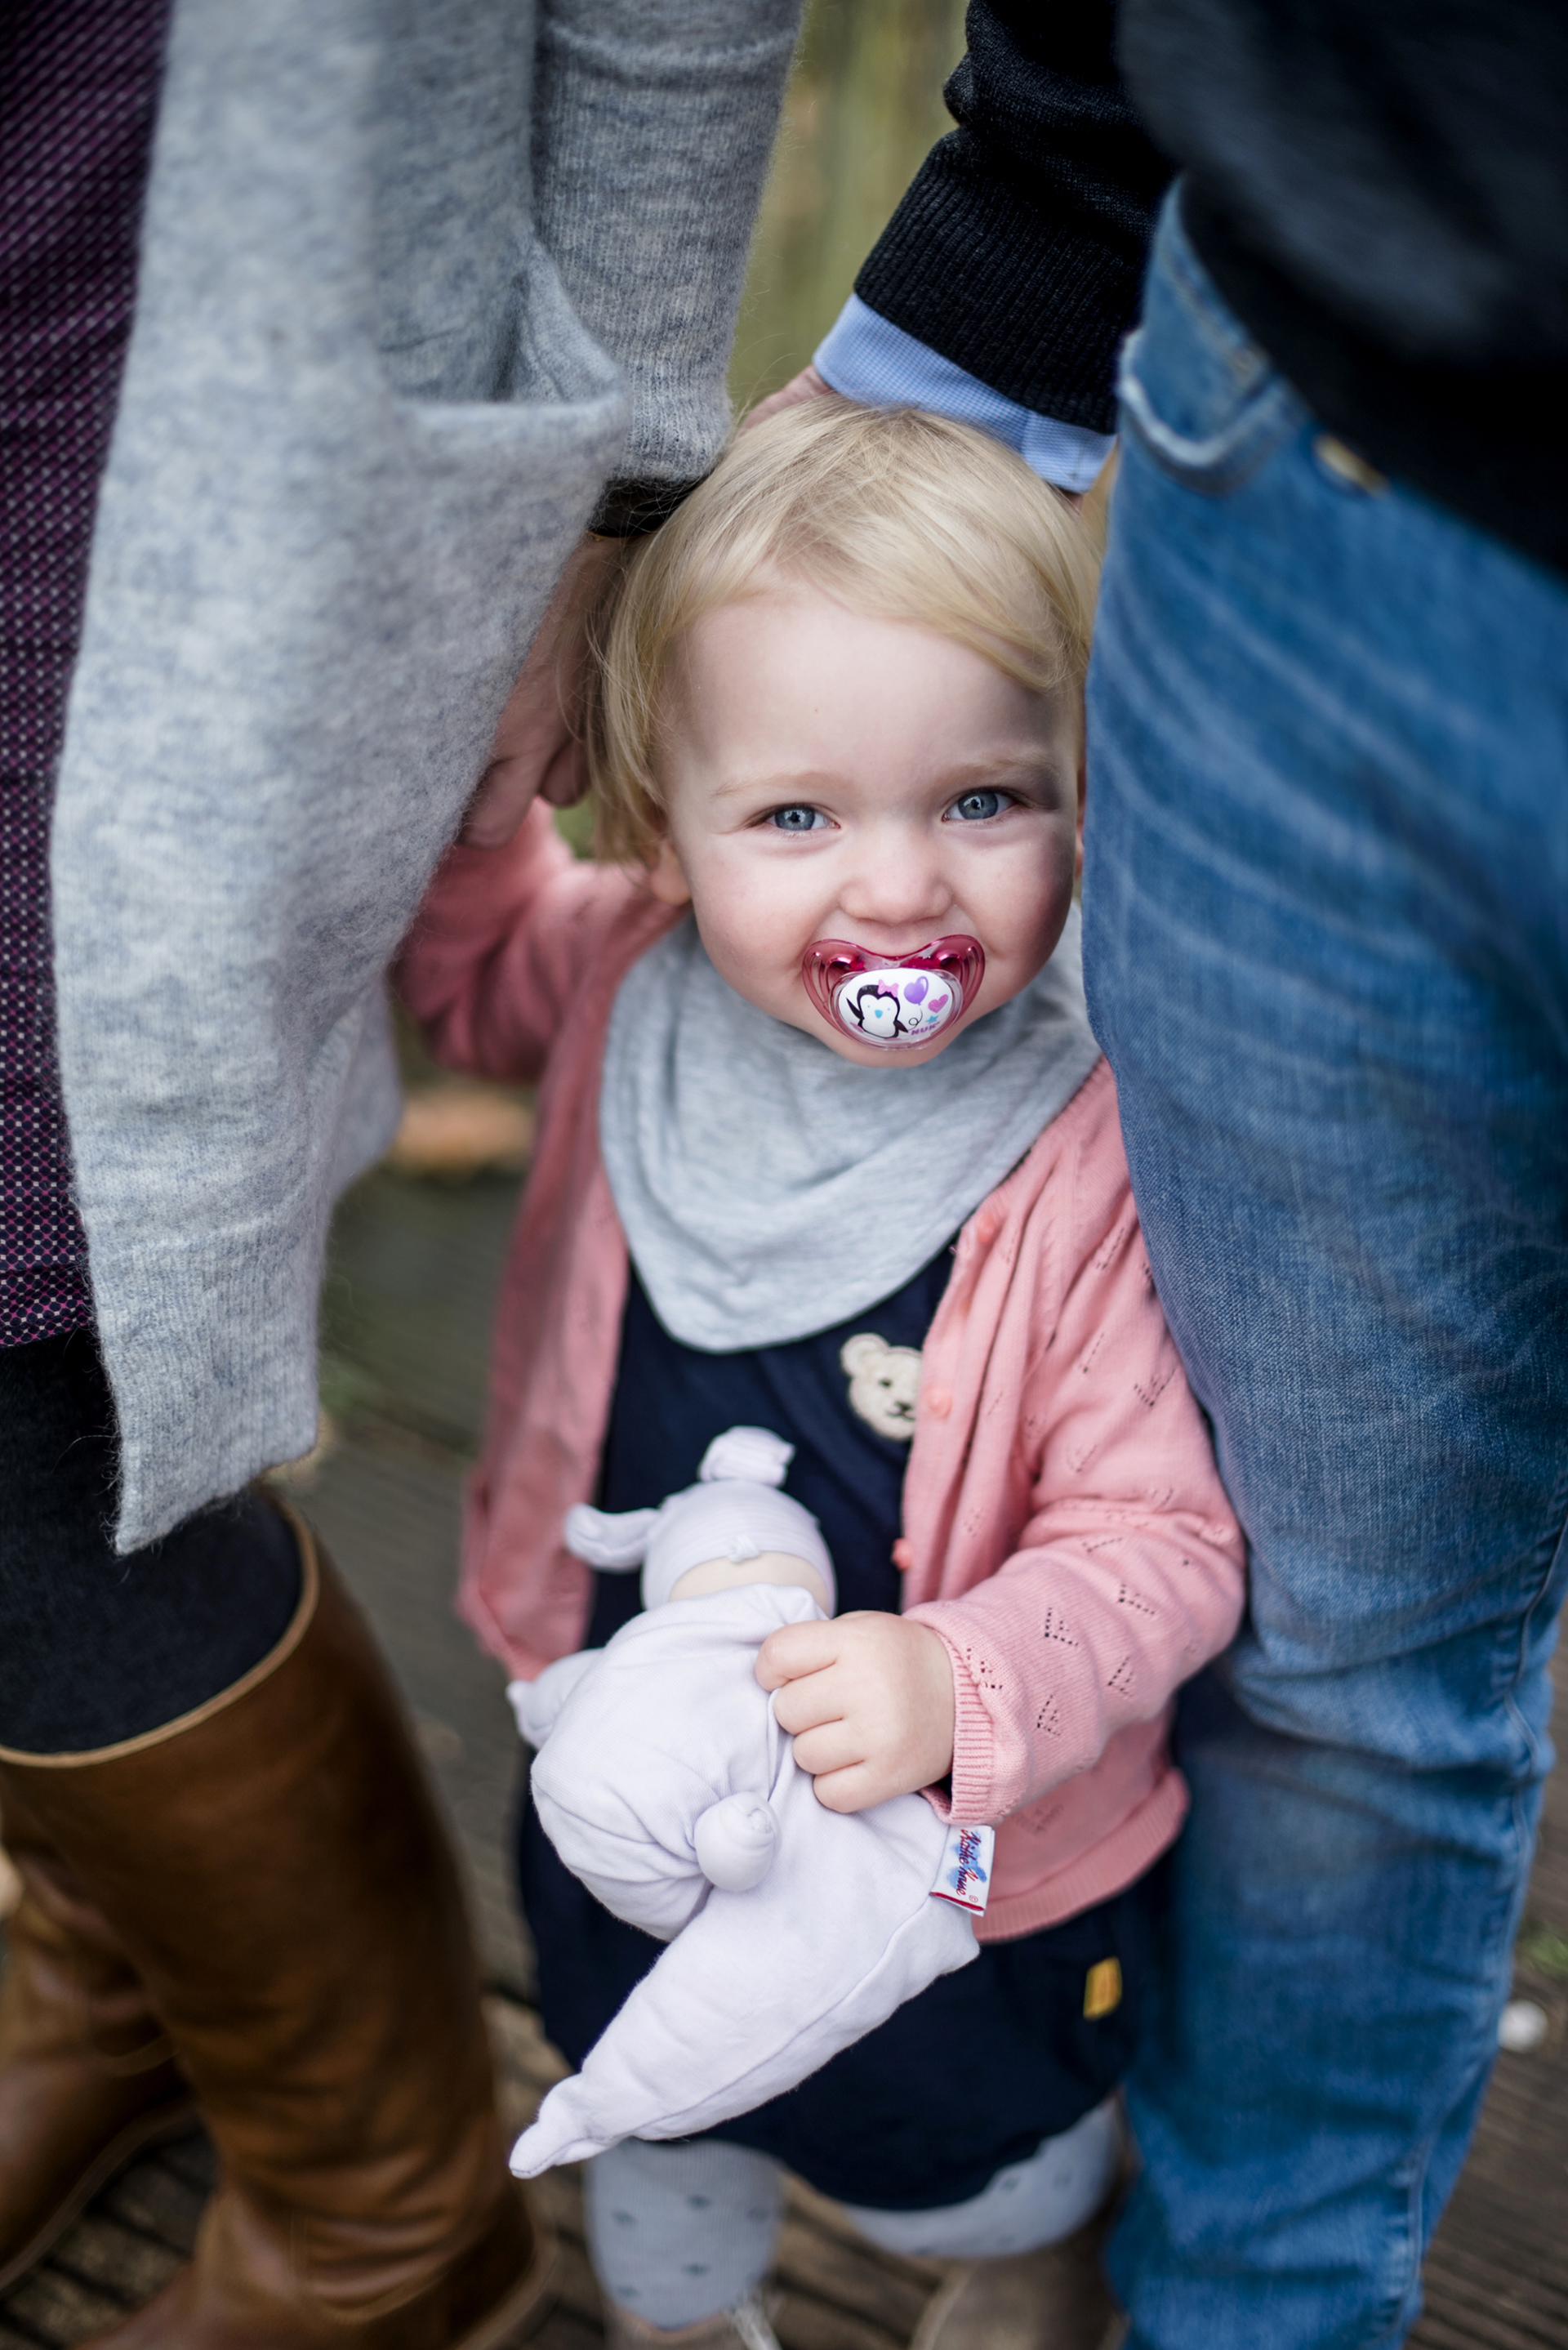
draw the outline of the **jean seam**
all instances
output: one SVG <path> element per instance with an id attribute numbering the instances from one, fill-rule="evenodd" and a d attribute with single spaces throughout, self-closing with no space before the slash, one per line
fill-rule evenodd
<path id="1" fill-rule="evenodd" d="M 1568 1566 L 1568 1472 L 1564 1473 L 1554 1496 L 1552 1514 L 1558 1525 L 1557 1536 L 1549 1552 L 1540 1581 L 1520 1619 L 1517 1646 L 1511 1677 L 1501 1694 L 1505 1707 L 1521 1737 L 1535 1779 L 1542 1775 L 1540 1741 L 1518 1706 L 1516 1693 L 1525 1673 L 1529 1647 L 1536 1616 L 1552 1591 L 1561 1567 Z"/>
<path id="2" fill-rule="evenodd" d="M 1366 2336 L 1362 2350 L 1386 2350 L 1402 2337 L 1401 2331 L 1414 2288 L 1417 2285 L 1422 2266 L 1421 2206 L 1437 2134 L 1435 2129 L 1421 2145 L 1411 2166 L 1402 2212 L 1403 2227 L 1396 2267 L 1381 2305 L 1375 2314 L 1376 2331 Z"/>
<path id="3" fill-rule="evenodd" d="M 1419 2286 L 1427 2248 L 1423 2236 L 1422 2207 L 1433 2155 L 1445 2125 L 1480 2072 L 1487 2066 L 1496 2044 L 1496 2013 L 1490 2007 L 1469 2043 L 1468 2059 L 1437 2123 L 1421 2142 L 1413 2159 L 1405 2207 L 1403 2237 L 1394 2275 L 1377 2314 L 1377 2330 L 1366 2337 L 1362 2350 L 1387 2350 L 1404 2335 L 1397 2332 Z M 1481 1943 L 1486 1979 L 1491 1980 L 1507 1952 L 1500 1946 L 1506 1940 L 1511 1951 L 1519 1887 L 1531 1850 L 1532 1832 L 1524 1812 L 1527 1796 L 1517 1790 L 1508 1799 L 1514 1849 L 1508 1889 L 1499 1905 L 1498 1933 L 1487 1932 Z M 1568 1537 L 1568 1528 L 1554 1548 L 1553 1565 Z"/>
<path id="4" fill-rule="evenodd" d="M 1223 319 L 1216 312 L 1224 302 L 1194 249 L 1180 213 L 1179 195 L 1168 217 L 1162 255 L 1170 287 L 1180 301 L 1189 321 L 1215 358 L 1220 359 L 1250 393 L 1271 374 L 1280 376 L 1278 366 L 1236 319 L 1233 329 L 1225 323 L 1234 316 L 1225 307 Z M 1243 375 L 1236 361 L 1242 353 L 1256 363 Z"/>

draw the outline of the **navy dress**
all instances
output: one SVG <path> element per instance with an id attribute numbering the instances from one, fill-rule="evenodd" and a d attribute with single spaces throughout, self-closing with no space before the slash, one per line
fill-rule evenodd
<path id="1" fill-rule="evenodd" d="M 983 1948 L 977 1961 L 936 1983 L 799 2086 L 710 2133 L 772 2155 L 821 2191 L 841 2200 L 888 2210 L 930 2210 L 965 2199 L 1102 2100 L 1127 2070 L 1147 1966 L 1155 1880 L 1150 1879 L 1060 1926 Z M 664 1330 L 632 1271 L 598 1501 L 611 1512 L 653 1505 L 693 1482 L 708 1443 L 732 1425 L 769 1427 L 796 1446 L 784 1488 L 817 1516 L 836 1570 L 839 1610 L 899 1609 L 900 1575 L 892 1560 L 909 1445 L 874 1429 L 852 1408 L 839 1352 L 849 1336 L 871 1332 L 891 1347 L 921 1347 L 950 1270 L 946 1248 L 898 1293 L 834 1329 L 786 1345 L 718 1356 L 686 1347 Z M 542 2015 L 550 2038 L 577 2064 L 664 1946 L 612 1917 L 561 1864 L 528 1803 L 521 1818 L 519 1864 L 522 1901 L 536 1949 Z M 640 1609 L 638 1575 L 597 1575 L 587 1646 L 602 1645 Z M 1085 2016 L 1088 1972 L 1110 1958 L 1119 1961 L 1123 1997 L 1110 2013 Z"/>

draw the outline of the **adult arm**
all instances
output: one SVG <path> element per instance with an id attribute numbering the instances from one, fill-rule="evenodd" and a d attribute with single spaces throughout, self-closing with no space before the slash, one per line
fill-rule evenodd
<path id="1" fill-rule="evenodd" d="M 1036 0 L 970 0 L 967 52 L 944 93 L 959 128 L 934 146 L 859 274 L 851 301 L 816 355 L 813 370 L 787 389 L 794 397 L 823 387 L 878 404 L 903 400 L 976 423 L 1011 443 L 1047 479 L 1072 492 L 1086 487 L 1105 460 L 1115 428 L 1115 363 L 1117 346 L 1133 323 L 1155 213 L 1171 170 L 1144 131 L 1116 70 L 1112 0 L 1041 7 Z"/>
<path id="2" fill-rule="evenodd" d="M 632 393 L 628 438 L 593 520 L 595 531 L 626 536 L 656 525 L 715 463 L 732 427 L 725 380 L 753 224 L 763 184 L 800 14 L 800 0 L 543 0 L 539 20 L 533 160 L 535 226 L 578 317 L 622 369 Z M 579 797 L 587 779 L 571 715 L 581 654 L 581 615 L 613 563 L 614 545 L 590 536 L 575 554 L 510 699 L 465 823 L 464 838 L 479 847 L 505 842 L 539 790 L 559 806 Z"/>
<path id="3" fill-rule="evenodd" d="M 753 219 L 762 191 L 798 22 L 800 0 L 544 0 L 540 17 L 534 167 L 535 226 L 578 317 L 622 369 L 631 388 L 633 415 L 607 504 L 647 498 L 653 509 L 711 470 L 732 429 L 725 377 Z"/>

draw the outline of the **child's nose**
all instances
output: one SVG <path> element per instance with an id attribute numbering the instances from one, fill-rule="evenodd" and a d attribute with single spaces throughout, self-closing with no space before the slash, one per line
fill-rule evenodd
<path id="1" fill-rule="evenodd" d="M 840 889 L 840 902 L 846 916 L 864 928 L 881 928 L 905 934 L 910 927 L 939 920 L 949 909 L 952 898 L 941 870 L 940 860 L 923 846 L 908 839 L 870 840 Z M 898 943 L 909 943 L 902 935 Z"/>

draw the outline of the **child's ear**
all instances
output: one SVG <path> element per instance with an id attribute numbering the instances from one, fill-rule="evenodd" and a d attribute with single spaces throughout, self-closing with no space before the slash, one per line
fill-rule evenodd
<path id="1" fill-rule="evenodd" d="M 647 878 L 649 888 L 656 899 L 674 908 L 691 904 L 691 893 L 671 842 L 667 835 L 660 839 L 657 855 L 648 868 Z"/>

